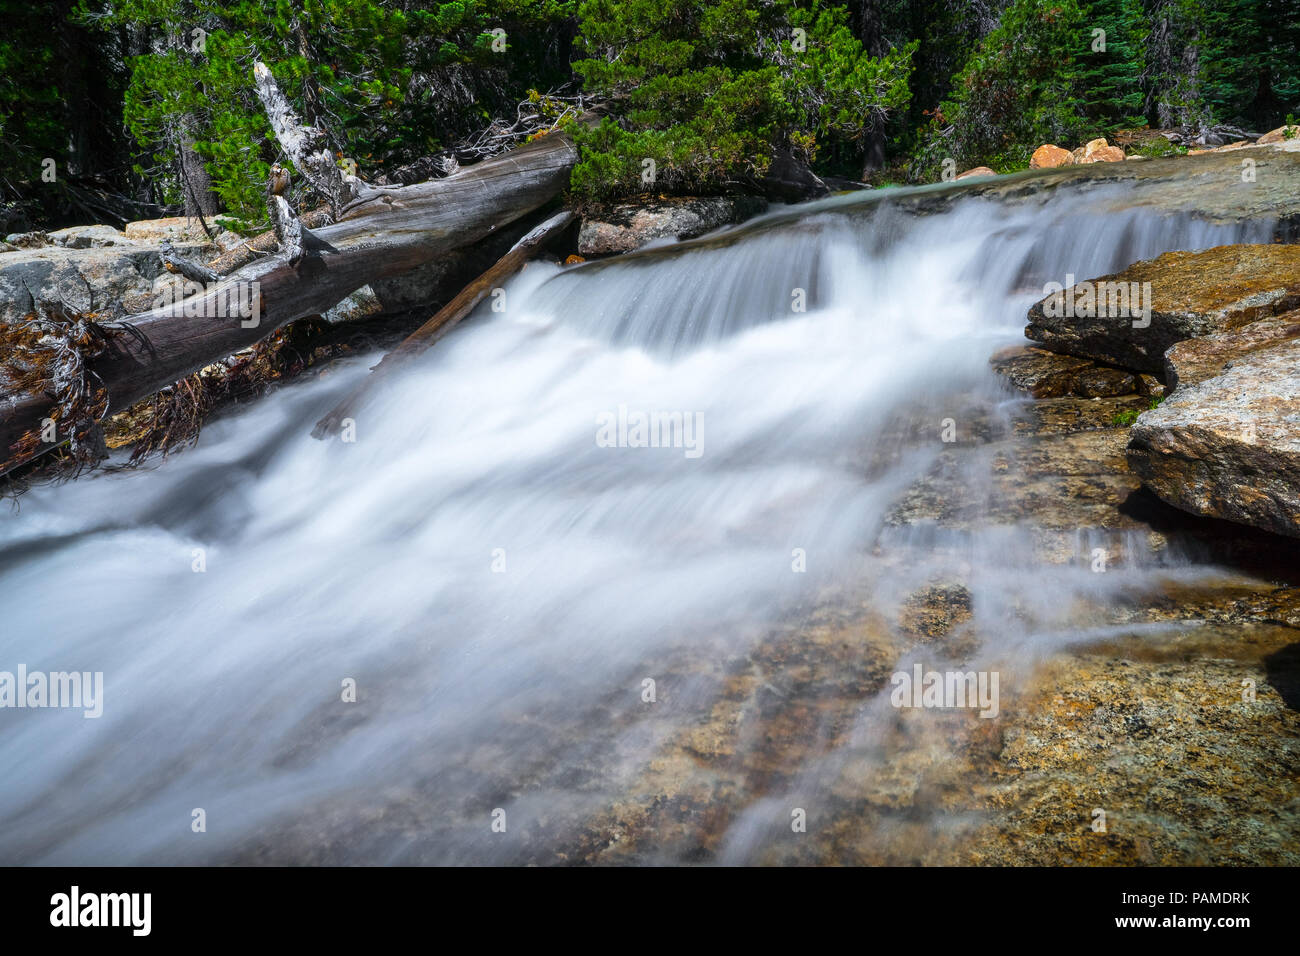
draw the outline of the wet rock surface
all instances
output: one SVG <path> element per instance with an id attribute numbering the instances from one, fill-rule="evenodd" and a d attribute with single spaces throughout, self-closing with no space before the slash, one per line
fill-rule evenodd
<path id="1" fill-rule="evenodd" d="M 660 690 L 655 704 L 615 690 L 599 708 L 567 725 L 521 716 L 502 725 L 496 747 L 563 748 L 564 761 L 539 760 L 531 779 L 494 772 L 494 746 L 469 746 L 453 760 L 430 761 L 425 786 L 371 795 L 363 812 L 346 800 L 294 819 L 229 855 L 229 862 L 339 862 L 394 839 L 405 848 L 393 863 L 445 862 L 448 857 L 558 865 L 703 863 L 907 865 L 1275 865 L 1300 863 L 1300 588 L 1257 572 L 1281 564 L 1280 538 L 1225 523 L 1207 538 L 1203 523 L 1150 497 L 1123 465 L 1128 429 L 1112 423 L 1117 412 L 1146 406 L 1144 397 L 1023 399 L 1010 409 L 972 397 L 956 442 L 944 445 L 927 477 L 900 493 L 888 523 L 867 547 L 861 576 L 817 591 L 756 645 L 738 652 L 723 633 L 700 632 L 646 663 Z M 995 718 L 960 709 L 895 708 L 890 700 L 894 674 L 914 666 L 1000 673 L 1000 705 Z M 1211 541 L 1224 565 L 1188 578 L 1167 555 L 1203 550 Z M 1032 585 L 1000 597 L 988 573 L 1007 565 L 1052 595 L 1039 605 Z M 1131 583 L 1115 595 L 1059 583 L 1095 579 Z M 511 806 L 508 833 L 489 832 L 490 809 Z M 1109 562 L 1103 571 L 1087 570 L 1099 547 Z"/>
<path id="2" fill-rule="evenodd" d="M 1139 262 L 1119 273 L 1085 280 L 1096 298 L 1081 299 L 1083 284 L 1048 296 L 1031 307 L 1026 336 L 1060 352 L 1144 372 L 1164 373 L 1164 353 L 1173 345 L 1186 339 L 1226 331 L 1300 306 L 1300 245 L 1228 245 L 1200 252 L 1171 252 L 1149 261 Z M 1150 315 L 1139 314 L 1130 295 L 1121 307 L 1113 288 L 1150 290 Z M 1067 300 L 1073 291 L 1075 297 L 1073 308 Z"/>
<path id="3" fill-rule="evenodd" d="M 1134 426 L 1127 453 L 1130 466 L 1159 497 L 1192 513 L 1224 518 L 1292 537 L 1300 537 L 1300 369 L 1300 339 L 1291 334 L 1278 344 L 1237 354 L 1222 374 L 1176 389 L 1162 405 L 1141 415 Z"/>

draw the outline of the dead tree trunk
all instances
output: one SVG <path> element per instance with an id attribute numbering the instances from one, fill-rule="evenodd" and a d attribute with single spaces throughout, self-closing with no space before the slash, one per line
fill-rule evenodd
<path id="1" fill-rule="evenodd" d="M 373 369 L 373 374 L 326 415 L 318 421 L 312 433 L 318 439 L 337 433 L 342 423 L 370 390 L 383 376 L 428 349 L 445 335 L 495 289 L 521 269 L 529 258 L 540 251 L 574 221 L 574 213 L 566 211 L 554 215 L 523 237 L 496 263 L 462 290 L 456 297 L 388 354 Z"/>
<path id="2" fill-rule="evenodd" d="M 114 334 L 110 348 L 85 362 L 89 376 L 107 390 L 111 413 L 123 409 L 212 362 L 249 346 L 289 321 L 326 311 L 356 289 L 376 280 L 402 274 L 449 251 L 473 243 L 555 199 L 566 186 L 578 153 L 570 137 L 555 131 L 514 150 L 486 160 L 449 177 L 412 186 L 375 188 L 357 182 L 357 197 L 342 208 L 339 221 L 314 232 L 339 251 L 335 255 L 303 258 L 295 267 L 281 254 L 253 262 L 189 298 L 129 318 L 132 334 Z M 0 475 L 68 439 L 62 422 L 53 441 L 40 441 L 43 421 L 60 400 L 53 388 L 21 389 L 16 383 L 20 375 L 0 361 Z"/>

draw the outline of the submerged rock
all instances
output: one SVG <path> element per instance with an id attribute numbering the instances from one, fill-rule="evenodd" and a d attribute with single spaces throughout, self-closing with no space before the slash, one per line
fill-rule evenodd
<path id="1" fill-rule="evenodd" d="M 1170 252 L 1153 260 L 1139 262 L 1119 273 L 1077 283 L 1069 289 L 1050 294 L 1030 308 L 1026 337 L 1057 351 L 1143 372 L 1163 373 L 1165 352 L 1177 342 L 1235 328 L 1300 306 L 1300 246 L 1273 244 L 1223 246 L 1199 252 Z"/>
<path id="2" fill-rule="evenodd" d="M 1130 466 L 1146 486 L 1171 505 L 1196 514 L 1220 518 L 1300 538 L 1300 339 L 1292 335 L 1269 347 L 1238 351 L 1221 374 L 1190 385 L 1184 383 L 1161 405 L 1140 415 L 1132 430 L 1126 455 Z M 1201 350 L 1202 365 L 1183 363 L 1184 372 L 1193 367 L 1202 373 L 1228 354 L 1222 341 Z"/>

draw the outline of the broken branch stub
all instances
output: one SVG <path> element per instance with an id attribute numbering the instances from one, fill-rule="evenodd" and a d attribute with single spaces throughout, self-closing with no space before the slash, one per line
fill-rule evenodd
<path id="1" fill-rule="evenodd" d="M 277 140 L 295 166 L 329 202 L 336 217 L 340 209 L 358 195 L 362 182 L 356 177 L 343 172 L 326 144 L 323 130 L 303 124 L 278 86 L 269 68 L 259 60 L 254 67 L 255 86 Z"/>

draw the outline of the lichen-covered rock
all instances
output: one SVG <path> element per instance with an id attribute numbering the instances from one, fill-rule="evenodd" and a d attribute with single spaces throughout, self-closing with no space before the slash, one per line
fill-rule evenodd
<path id="1" fill-rule="evenodd" d="M 129 313 L 150 308 L 156 293 L 155 282 L 164 272 L 157 246 L 130 243 L 110 247 L 74 249 L 55 246 L 28 249 L 6 254 L 0 262 L 0 324 L 12 324 L 36 309 L 38 303 L 63 302 L 80 311 L 99 311 L 113 304 L 121 304 Z M 201 260 L 215 251 L 211 245 L 177 245 L 176 252 L 180 255 Z"/>
<path id="2" fill-rule="evenodd" d="M 647 204 L 617 206 L 601 217 L 584 219 L 579 233 L 578 250 L 582 256 L 604 255 L 628 252 L 656 240 L 693 238 L 726 225 L 740 222 L 764 210 L 767 204 L 762 200 L 749 197 L 708 197 L 661 200 Z"/>
<path id="3" fill-rule="evenodd" d="M 111 226 L 105 225 L 71 226 L 47 234 L 53 244 L 72 249 L 98 248 L 136 244 L 125 233 Z"/>
<path id="4" fill-rule="evenodd" d="M 1237 330 L 1184 340 L 1174 345 L 1166 353 L 1166 378 L 1171 389 L 1177 386 L 1195 384 L 1222 374 L 1229 363 L 1256 351 L 1274 346 L 1300 337 L 1300 310 L 1253 322 Z"/>
<path id="5" fill-rule="evenodd" d="M 1068 395 L 1073 391 L 1076 376 L 1084 370 L 1095 366 L 1090 360 L 1030 347 L 1016 347 L 998 352 L 989 361 L 994 370 L 1016 388 L 1029 393 L 1035 398 L 1050 398 Z"/>
<path id="6" fill-rule="evenodd" d="M 1254 321 L 1300 307 L 1300 245 L 1271 244 L 1222 246 L 1198 252 L 1171 252 L 1149 261 L 1139 262 L 1119 273 L 1098 277 L 1049 295 L 1031 307 L 1025 336 L 1054 350 L 1142 372 L 1163 373 L 1165 351 L 1182 340 L 1238 328 Z M 1084 293 L 1091 289 L 1091 301 Z"/>
<path id="7" fill-rule="evenodd" d="M 1192 385 L 1183 384 L 1161 405 L 1140 415 L 1131 432 L 1127 453 L 1129 465 L 1149 489 L 1171 504 L 1190 512 L 1229 520 L 1300 538 L 1300 339 L 1290 337 L 1273 346 L 1238 354 L 1221 374 Z"/>

